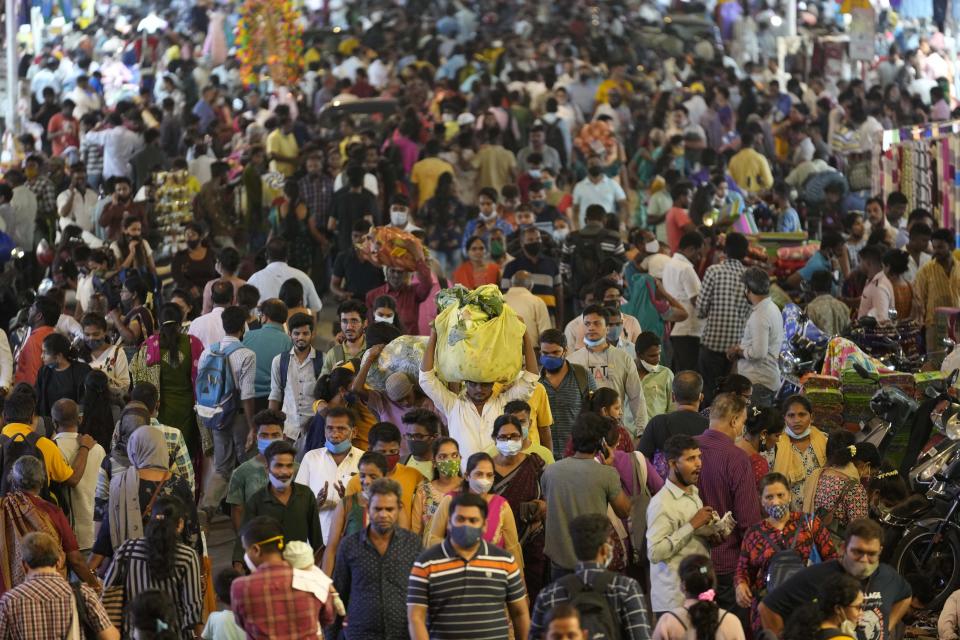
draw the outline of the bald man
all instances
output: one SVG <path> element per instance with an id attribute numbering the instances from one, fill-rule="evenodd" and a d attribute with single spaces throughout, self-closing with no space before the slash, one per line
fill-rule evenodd
<path id="1" fill-rule="evenodd" d="M 55 402 L 51 409 L 51 415 L 57 432 L 53 439 L 68 463 L 72 465 L 74 458 L 81 449 L 87 449 L 87 463 L 78 483 L 61 494 L 68 502 L 69 521 L 76 535 L 79 548 L 84 557 L 92 547 L 95 536 L 93 517 L 93 511 L 98 472 L 106 455 L 104 448 L 89 435 L 79 433 L 79 407 L 73 400 L 64 398 Z"/>
<path id="2" fill-rule="evenodd" d="M 520 270 L 513 275 L 510 281 L 511 286 L 504 296 L 504 300 L 521 318 L 526 326 L 526 332 L 532 344 L 538 344 L 540 333 L 552 327 L 547 305 L 542 299 L 532 293 L 533 283 L 533 278 L 529 271 Z"/>

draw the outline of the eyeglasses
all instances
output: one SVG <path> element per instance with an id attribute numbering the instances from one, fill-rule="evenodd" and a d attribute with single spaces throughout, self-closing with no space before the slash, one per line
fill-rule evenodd
<path id="1" fill-rule="evenodd" d="M 518 434 L 501 434 L 496 437 L 497 441 L 505 442 L 510 441 L 520 441 L 522 438 L 522 436 Z"/>
<path id="2" fill-rule="evenodd" d="M 846 549 L 853 558 L 859 560 L 865 558 L 869 560 L 877 560 L 880 556 L 880 551 L 868 551 L 854 547 Z"/>
<path id="3" fill-rule="evenodd" d="M 433 436 L 416 433 L 410 433 L 405 435 L 405 439 L 412 441 L 423 441 L 428 440 L 433 438 Z"/>

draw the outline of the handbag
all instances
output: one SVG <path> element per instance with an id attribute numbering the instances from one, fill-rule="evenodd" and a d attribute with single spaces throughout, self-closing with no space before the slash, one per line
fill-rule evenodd
<path id="1" fill-rule="evenodd" d="M 114 560 L 119 570 L 115 573 L 113 583 L 109 586 L 105 586 L 101 596 L 101 602 L 110 621 L 118 629 L 123 629 L 123 620 L 126 603 L 126 591 L 125 587 L 127 564 L 129 553 L 125 551 L 119 554 Z M 142 514 L 142 518 L 146 518 L 150 513 L 157 498 L 166 480 L 162 480 L 158 485 Z"/>

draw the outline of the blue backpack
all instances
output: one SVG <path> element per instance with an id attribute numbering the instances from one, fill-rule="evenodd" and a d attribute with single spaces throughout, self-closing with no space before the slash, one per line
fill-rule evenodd
<path id="1" fill-rule="evenodd" d="M 196 400 L 195 408 L 201 424 L 211 430 L 221 430 L 229 427 L 238 410 L 239 398 L 235 377 L 229 364 L 229 356 L 244 345 L 238 342 L 230 345 L 227 349 L 222 350 L 219 342 L 211 346 L 209 352 L 199 365 L 195 388 Z"/>

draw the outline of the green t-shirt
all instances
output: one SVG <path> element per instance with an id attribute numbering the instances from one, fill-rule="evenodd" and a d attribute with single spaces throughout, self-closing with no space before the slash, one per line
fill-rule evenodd
<path id="1" fill-rule="evenodd" d="M 231 476 L 226 499 L 227 504 L 242 506 L 258 491 L 268 484 L 267 466 L 256 457 L 254 457 L 238 466 Z M 300 465 L 295 462 L 294 478 Z"/>

